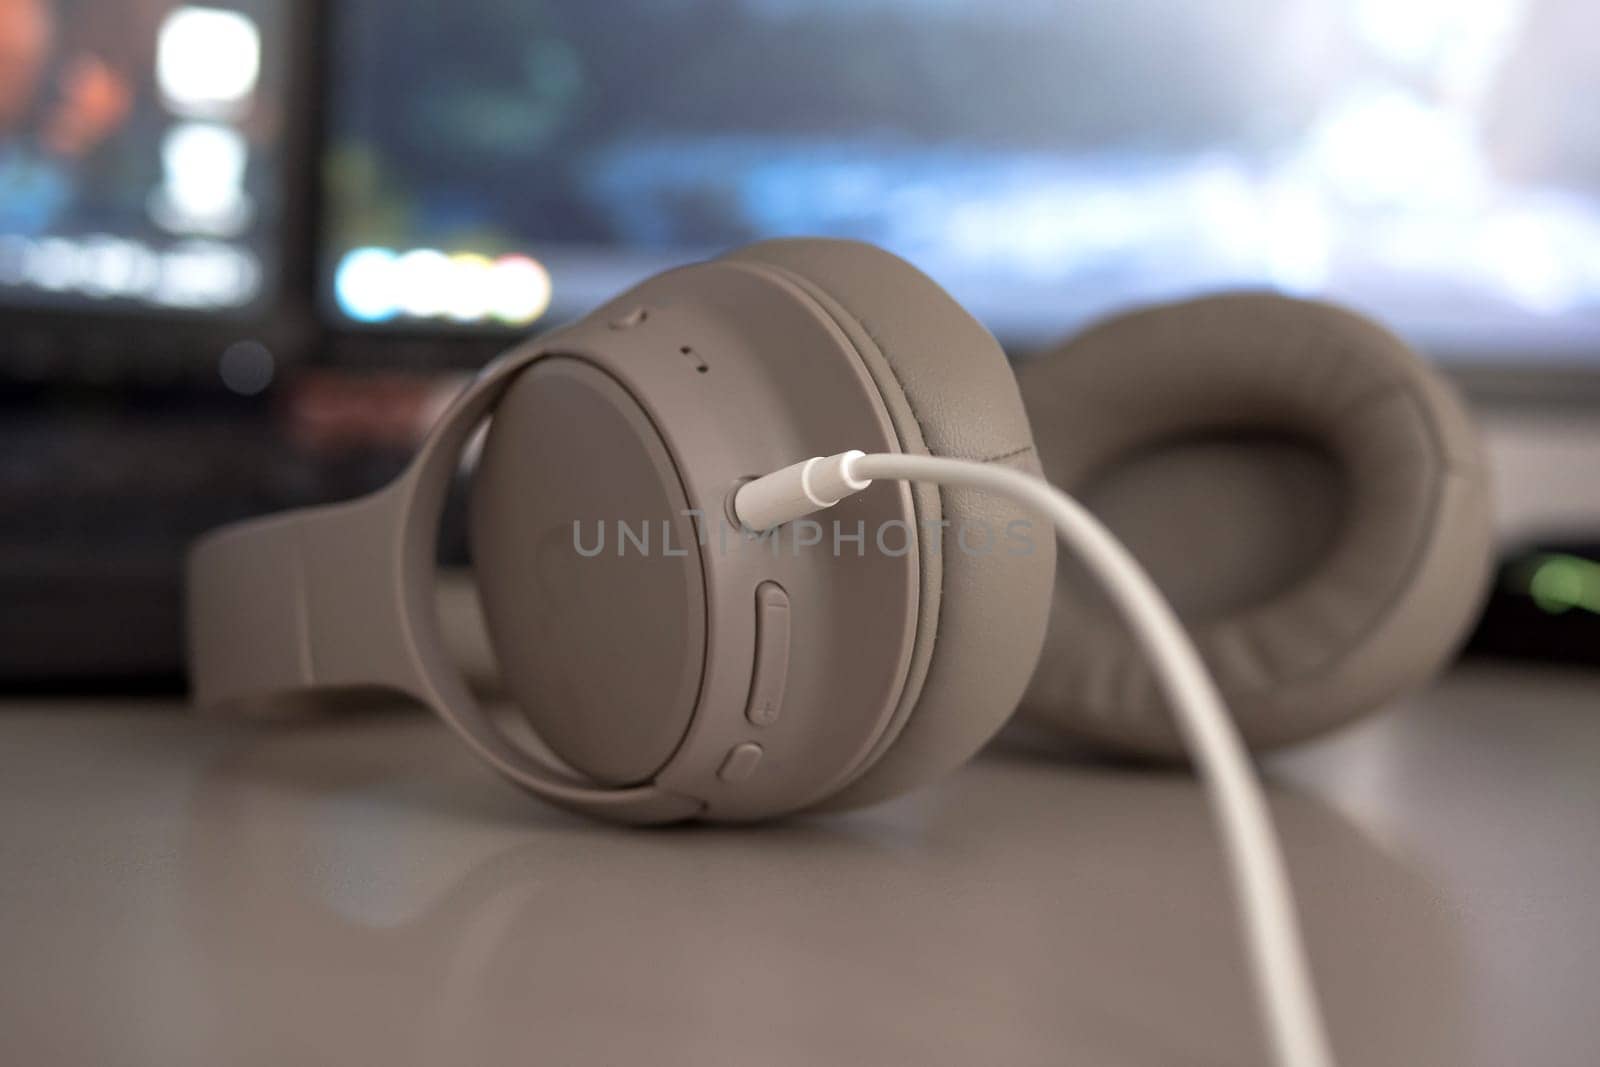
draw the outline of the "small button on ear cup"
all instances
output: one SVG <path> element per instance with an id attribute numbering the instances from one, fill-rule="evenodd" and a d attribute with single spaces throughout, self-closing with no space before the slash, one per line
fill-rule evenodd
<path id="1" fill-rule="evenodd" d="M 786 591 L 776 583 L 766 582 L 756 590 L 755 650 L 750 697 L 746 709 L 746 718 L 754 727 L 770 728 L 780 720 L 788 678 L 791 638 L 791 602 Z"/>
<path id="2" fill-rule="evenodd" d="M 1476 616 L 1489 574 L 1491 523 L 1484 461 L 1470 418 L 1448 385 L 1408 347 L 1378 325 L 1340 308 L 1265 294 L 1238 294 L 1143 310 L 1107 321 L 1021 370 L 1020 378 L 1047 476 L 1097 511 L 1130 546 L 1174 602 L 1216 677 L 1248 743 L 1261 748 L 1306 738 L 1365 714 L 1429 678 L 1451 654 Z M 1031 719 L 1126 753 L 1178 757 L 1180 742 L 1141 655 L 1072 560 L 1058 574 L 1049 637 L 1021 710 Z"/>
<path id="3" fill-rule="evenodd" d="M 1011 504 L 983 493 L 915 488 L 920 529 L 916 533 L 924 580 L 916 650 L 901 713 L 860 775 L 830 802 L 832 807 L 866 804 L 930 782 L 971 757 L 1007 720 L 1032 671 L 1043 636 L 1055 557 L 1053 533 Z M 829 311 L 858 350 L 887 405 L 904 451 L 1001 463 L 1037 471 L 1036 453 L 1014 375 L 994 338 L 933 281 L 897 257 L 867 244 L 828 240 L 782 240 L 753 245 L 728 258 L 784 272 Z M 902 550 L 904 530 L 887 536 L 890 550 Z"/>

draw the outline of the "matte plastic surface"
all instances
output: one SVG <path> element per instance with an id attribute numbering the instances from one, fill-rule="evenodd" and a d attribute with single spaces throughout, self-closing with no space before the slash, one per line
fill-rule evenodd
<path id="1" fill-rule="evenodd" d="M 1046 524 L 993 494 L 920 485 L 913 488 L 923 563 L 920 620 L 913 668 L 896 722 L 867 771 L 830 802 L 841 807 L 869 803 L 930 782 L 969 759 L 1008 719 L 1034 668 L 1048 615 L 1057 544 Z M 886 402 L 904 451 L 999 464 L 1037 473 L 1037 455 L 1015 378 L 995 338 L 926 276 L 882 249 L 851 241 L 794 239 L 764 242 L 736 251 L 731 260 L 767 265 L 803 287 L 839 323 L 863 361 Z M 826 455 L 870 447 L 854 442 L 809 453 Z"/>
<path id="2" fill-rule="evenodd" d="M 541 741 L 582 774 L 611 786 L 647 783 L 668 763 L 689 728 L 698 702 L 706 654 L 706 597 L 698 534 L 679 475 L 659 434 L 636 400 L 611 377 L 580 360 L 548 357 L 524 371 L 497 407 L 471 485 L 471 546 L 485 617 L 506 686 Z"/>
<path id="3" fill-rule="evenodd" d="M 799 530 L 751 543 L 732 530 L 710 529 L 701 550 L 707 608 L 705 665 L 696 712 L 666 766 L 647 784 L 620 788 L 580 774 L 505 734 L 477 705 L 444 655 L 432 609 L 432 547 L 442 497 L 466 441 L 528 367 L 552 355 L 587 362 L 637 399 L 680 475 L 685 500 L 713 527 L 738 481 L 846 440 L 880 451 L 901 447 L 878 389 L 835 320 L 801 289 L 773 272 L 715 262 L 658 276 L 575 326 L 530 343 L 499 361 L 447 412 L 415 465 L 396 485 L 364 501 L 219 532 L 198 546 L 191 561 L 191 622 L 197 701 L 212 706 L 277 699 L 337 684 L 395 688 L 426 701 L 502 773 L 555 802 L 627 821 L 669 821 L 697 814 L 719 819 L 750 819 L 790 812 L 834 795 L 878 757 L 901 704 L 918 624 L 923 561 L 915 549 L 900 556 L 836 548 L 830 535 L 808 546 Z M 750 604 L 765 581 L 792 590 L 791 647 L 784 716 L 763 728 L 746 718 L 756 643 Z M 849 502 L 832 515 L 843 535 L 914 523 L 909 490 L 886 484 Z M 731 752 L 758 732 L 765 756 L 758 774 L 732 784 L 718 774 Z M 524 620 L 500 611 L 494 641 L 504 652 L 538 638 Z M 515 579 L 509 555 L 480 562 L 479 587 L 494 590 Z M 623 736 L 612 772 L 655 752 Z M 617 649 L 595 648 L 589 671 L 627 669 Z M 598 728 L 586 743 L 603 746 L 606 730 L 627 730 L 626 715 Z M 671 693 L 664 712 L 673 733 Z M 657 624 L 682 625 L 676 614 Z"/>
<path id="4" fill-rule="evenodd" d="M 498 361 L 446 413 L 415 465 L 397 484 L 364 501 L 223 531 L 198 546 L 191 562 L 191 625 L 197 700 L 210 707 L 262 704 L 343 685 L 396 688 L 428 703 L 501 773 L 555 802 L 626 821 L 765 818 L 814 806 L 866 804 L 931 781 L 968 759 L 1005 721 L 1031 672 L 1043 634 L 1055 540 L 1043 530 L 1021 552 L 996 545 L 1030 516 L 994 496 L 883 484 L 842 503 L 822 524 L 791 524 L 758 541 L 723 523 L 732 490 L 748 478 L 848 446 L 871 452 L 928 452 L 1033 468 L 1033 449 L 1014 380 L 994 340 L 928 278 L 883 251 L 844 241 L 787 241 L 655 277 L 573 325 L 532 341 Z M 474 493 L 476 575 L 505 679 L 540 738 L 536 748 L 507 736 L 474 701 L 438 639 L 431 569 L 435 527 L 454 463 L 481 422 L 494 415 Z M 575 522 L 662 520 L 680 546 L 688 539 L 688 514 L 699 533 L 698 560 L 661 554 L 634 564 L 598 563 L 552 547 Z M 759 649 L 752 600 L 769 583 L 786 590 L 786 654 Z M 604 515 L 610 491 L 620 514 Z"/>

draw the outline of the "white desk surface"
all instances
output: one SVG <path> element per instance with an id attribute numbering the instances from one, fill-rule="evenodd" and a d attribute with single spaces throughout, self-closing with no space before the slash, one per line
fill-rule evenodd
<path id="1" fill-rule="evenodd" d="M 1013 735 L 944 785 L 865 813 L 757 829 L 613 830 L 548 809 L 482 772 L 441 727 L 417 713 L 370 714 L 274 728 L 194 720 L 172 704 L 10 702 L 0 704 L 0 1059 L 14 1065 L 554 1064 L 903 1064 L 1250 1065 L 1264 1062 L 1218 853 L 1197 787 L 1185 776 L 1085 763 Z M 1350 1067 L 1520 1067 L 1600 1064 L 1600 675 L 1471 665 L 1396 713 L 1271 762 L 1275 800 L 1341 1062 Z"/>

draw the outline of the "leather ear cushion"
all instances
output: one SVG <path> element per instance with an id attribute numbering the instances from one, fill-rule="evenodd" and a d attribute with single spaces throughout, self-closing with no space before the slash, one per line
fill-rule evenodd
<path id="1" fill-rule="evenodd" d="M 1261 748 L 1299 740 L 1354 719 L 1426 680 L 1454 650 L 1475 617 L 1486 588 L 1492 546 L 1490 505 L 1484 459 L 1470 418 L 1448 385 L 1403 343 L 1374 323 L 1337 307 L 1265 294 L 1235 294 L 1143 310 L 1105 322 L 1022 370 L 1020 375 L 1047 476 L 1070 492 L 1085 492 L 1158 453 L 1181 456 L 1230 440 L 1247 456 L 1263 434 L 1298 441 L 1331 461 L 1336 508 L 1318 531 L 1319 548 L 1273 589 L 1212 597 L 1212 610 L 1181 611 L 1251 747 Z M 1144 658 L 1066 563 L 1060 570 L 1046 648 L 1021 710 L 1034 720 L 1128 753 L 1176 758 L 1180 742 Z M 1226 510 L 1216 499 L 1227 487 L 1191 469 L 1187 484 L 1146 485 L 1145 510 L 1167 533 L 1143 560 L 1155 574 L 1179 575 L 1208 565 L 1204 554 L 1192 555 L 1204 529 L 1262 548 L 1263 557 L 1298 551 L 1282 541 L 1307 535 L 1306 523 L 1283 520 L 1308 502 L 1310 485 L 1280 485 L 1276 507 Z"/>
<path id="2" fill-rule="evenodd" d="M 1048 615 L 1055 555 L 1052 531 L 1008 502 L 984 493 L 916 488 L 923 580 L 918 634 L 901 713 L 866 770 L 825 805 L 831 808 L 867 804 L 933 780 L 970 758 L 1008 719 L 1034 668 Z M 905 451 L 999 463 L 1037 471 L 1036 451 L 1014 375 L 995 339 L 932 280 L 890 253 L 855 241 L 773 240 L 742 249 L 728 259 L 776 269 L 819 301 L 853 342 L 885 400 Z M 1025 548 L 1005 540 L 1009 524 L 1032 521 Z"/>

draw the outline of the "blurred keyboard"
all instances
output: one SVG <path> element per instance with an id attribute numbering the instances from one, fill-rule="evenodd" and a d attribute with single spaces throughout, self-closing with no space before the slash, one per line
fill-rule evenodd
<path id="1" fill-rule="evenodd" d="M 183 556 L 193 539 L 218 525 L 274 511 L 340 500 L 379 488 L 403 469 L 410 449 L 402 447 L 294 442 L 263 413 L 183 411 L 166 415 L 156 412 L 104 414 L 9 411 L 0 416 L 0 683 L 76 683 L 95 679 L 176 678 L 181 666 L 181 577 Z"/>

